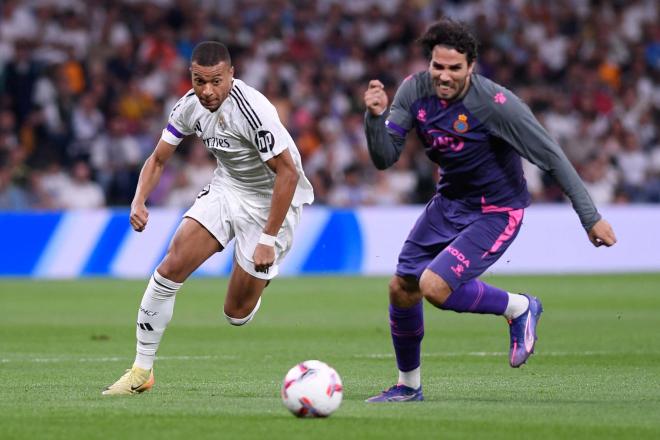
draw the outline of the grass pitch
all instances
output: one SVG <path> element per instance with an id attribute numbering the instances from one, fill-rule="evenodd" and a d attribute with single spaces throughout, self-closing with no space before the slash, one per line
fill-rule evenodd
<path id="1" fill-rule="evenodd" d="M 395 383 L 396 374 L 387 321 L 386 278 L 279 278 L 267 289 L 261 309 L 252 323 L 242 328 L 231 327 L 220 316 L 227 280 L 191 279 L 178 294 L 174 317 L 164 338 L 155 367 L 156 384 L 153 390 L 138 396 L 110 397 L 100 395 L 102 387 L 114 381 L 133 362 L 135 317 L 146 281 L 84 280 L 76 282 L 0 280 L 0 439 L 204 439 L 209 438 L 329 439 L 410 438 L 467 439 L 558 438 L 587 439 L 619 438 L 644 439 L 660 438 L 660 275 L 637 275 L 534 277 L 488 277 L 484 280 L 511 291 L 530 291 L 542 298 L 545 310 L 539 325 L 537 352 L 522 369 L 511 369 L 507 364 L 508 330 L 503 318 L 439 311 L 425 304 L 426 336 L 423 343 L 422 373 L 426 402 L 399 404 L 366 404 L 362 400 Z M 329 419 L 295 419 L 280 403 L 279 390 L 284 373 L 294 364 L 305 359 L 321 359 L 333 365 L 343 378 L 345 390 L 343 406 Z"/>

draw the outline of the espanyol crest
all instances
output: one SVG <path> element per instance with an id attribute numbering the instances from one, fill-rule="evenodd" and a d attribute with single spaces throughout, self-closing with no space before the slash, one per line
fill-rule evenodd
<path id="1" fill-rule="evenodd" d="M 469 130 L 469 126 L 467 121 L 468 117 L 464 114 L 460 114 L 457 119 L 453 124 L 453 129 L 458 133 L 464 133 L 468 131 Z"/>

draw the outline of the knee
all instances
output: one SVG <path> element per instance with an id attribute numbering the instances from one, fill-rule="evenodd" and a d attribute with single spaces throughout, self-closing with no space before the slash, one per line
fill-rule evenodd
<path id="1" fill-rule="evenodd" d="M 394 276 L 389 283 L 389 291 L 390 303 L 398 307 L 408 308 L 418 303 L 422 297 L 417 282 L 410 279 L 406 279 L 398 276 Z"/>
<path id="2" fill-rule="evenodd" d="M 224 316 L 231 325 L 240 326 L 247 324 L 253 319 L 260 306 L 261 300 L 260 297 L 255 305 L 247 304 L 225 305 L 224 310 Z"/>
<path id="3" fill-rule="evenodd" d="M 168 252 L 163 260 L 158 267 L 157 270 L 161 275 L 169 280 L 181 283 L 181 282 L 185 281 L 186 275 L 183 268 L 184 266 L 182 259 L 178 257 L 175 253 Z"/>
<path id="4" fill-rule="evenodd" d="M 443 303 L 447 300 L 452 291 L 450 287 L 442 277 L 427 269 L 425 270 L 420 279 L 420 290 L 423 297 L 432 304 L 437 307 L 441 307 Z"/>
<path id="5" fill-rule="evenodd" d="M 243 307 L 231 307 L 225 306 L 223 312 L 228 321 L 232 322 L 232 320 L 240 320 L 246 318 L 251 313 L 252 309 Z"/>

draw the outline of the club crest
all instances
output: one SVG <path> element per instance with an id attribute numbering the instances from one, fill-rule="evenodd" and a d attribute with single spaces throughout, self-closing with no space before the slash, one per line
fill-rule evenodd
<path id="1" fill-rule="evenodd" d="M 453 128 L 455 132 L 460 133 L 464 133 L 468 131 L 469 130 L 469 126 L 467 121 L 468 117 L 464 114 L 460 114 L 457 119 L 453 124 Z"/>

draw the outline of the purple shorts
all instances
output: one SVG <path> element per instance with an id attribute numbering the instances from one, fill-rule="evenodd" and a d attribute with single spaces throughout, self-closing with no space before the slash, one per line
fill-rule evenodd
<path id="1" fill-rule="evenodd" d="M 436 194 L 427 205 L 409 234 L 400 253 L 396 273 L 399 277 L 415 277 L 418 281 L 426 267 L 441 277 L 454 291 L 464 283 L 479 276 L 503 254 L 519 232 L 525 210 L 494 207 L 483 207 L 481 212 L 470 209 L 458 201 L 453 201 Z"/>

